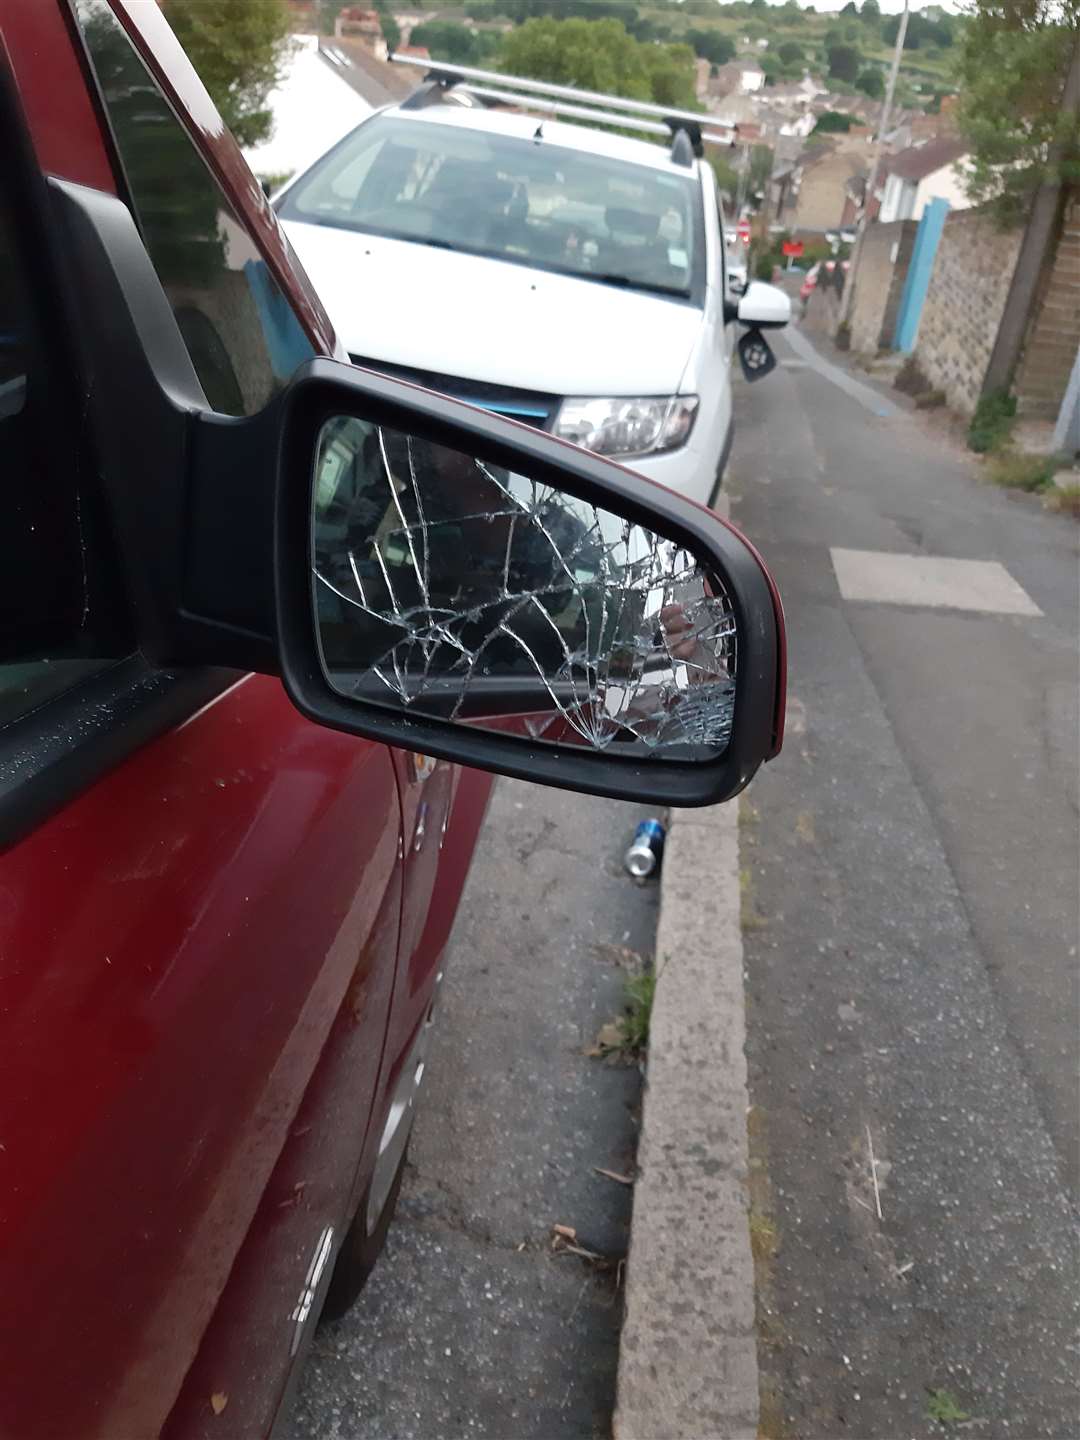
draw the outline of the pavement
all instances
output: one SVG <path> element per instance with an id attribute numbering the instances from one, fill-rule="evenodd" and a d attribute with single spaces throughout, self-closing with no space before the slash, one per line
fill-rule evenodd
<path id="1" fill-rule="evenodd" d="M 384 1255 L 355 1308 L 339 1322 L 320 1326 L 285 1436 L 294 1440 L 453 1440 L 457 1437 L 520 1440 L 606 1436 L 614 1403 L 621 1309 L 618 1262 L 627 1252 L 632 1190 L 594 1171 L 632 1172 L 640 1094 L 640 1071 L 586 1056 L 601 1027 L 619 1014 L 629 967 L 653 953 L 658 895 L 656 883 L 638 887 L 622 870 L 622 856 L 644 809 L 502 779 L 497 784 L 450 943 L 440 1014 L 399 1206 Z M 583 1246 L 612 1259 L 605 1269 L 551 1249 L 553 1224 L 573 1225 Z"/>
<path id="2" fill-rule="evenodd" d="M 1074 522 L 1044 511 L 1036 498 L 992 489 L 923 415 L 881 413 L 885 387 L 862 383 L 835 353 L 820 357 L 799 332 L 776 343 L 781 366 L 763 386 L 738 386 L 738 434 L 730 482 L 734 516 L 770 560 L 785 600 L 790 638 L 790 709 L 786 749 L 750 786 L 741 827 L 752 1184 L 768 1240 L 757 1260 L 762 1435 L 870 1439 L 946 1434 L 935 1416 L 948 1413 L 982 1437 L 1077 1435 L 1077 1396 L 1078 1000 L 1078 533 Z M 836 365 L 866 394 L 833 383 Z"/>

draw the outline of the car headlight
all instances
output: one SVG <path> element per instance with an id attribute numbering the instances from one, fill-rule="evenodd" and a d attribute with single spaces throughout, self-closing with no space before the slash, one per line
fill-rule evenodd
<path id="1" fill-rule="evenodd" d="M 691 431 L 699 402 L 697 396 L 632 398 L 572 398 L 564 400 L 557 414 L 553 434 L 602 455 L 628 457 L 659 453 L 677 448 L 685 443 Z"/>

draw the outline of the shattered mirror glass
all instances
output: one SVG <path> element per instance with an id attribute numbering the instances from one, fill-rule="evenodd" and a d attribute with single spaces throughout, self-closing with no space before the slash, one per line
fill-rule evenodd
<path id="1" fill-rule="evenodd" d="M 336 693 L 413 713 L 528 734 L 535 739 L 640 756 L 649 753 L 690 761 L 716 758 L 729 744 L 734 710 L 737 624 L 724 587 L 682 545 L 556 488 L 421 438 L 342 416 L 323 426 L 314 475 L 312 519 L 313 592 L 324 673 Z"/>

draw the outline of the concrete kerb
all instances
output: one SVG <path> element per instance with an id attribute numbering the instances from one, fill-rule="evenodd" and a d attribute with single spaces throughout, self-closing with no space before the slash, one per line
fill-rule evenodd
<path id="1" fill-rule="evenodd" d="M 747 1079 L 739 873 L 737 803 L 713 809 L 671 812 L 665 848 L 656 954 L 657 973 L 627 1275 L 614 1436 L 622 1440 L 754 1440 L 759 1423 L 753 1268 L 748 1221 Z"/>

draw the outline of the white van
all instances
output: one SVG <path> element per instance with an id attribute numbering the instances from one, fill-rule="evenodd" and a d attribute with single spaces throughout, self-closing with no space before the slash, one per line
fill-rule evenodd
<path id="1" fill-rule="evenodd" d="M 736 320 L 749 327 L 760 375 L 762 338 L 756 327 L 785 324 L 791 307 L 783 292 L 755 282 L 739 298 L 726 290 L 723 223 L 711 167 L 699 157 L 701 131 L 665 118 L 675 137 L 670 147 L 480 103 L 487 90 L 460 78 L 473 76 L 560 94 L 558 87 L 424 63 L 451 76 L 429 81 L 403 103 L 377 111 L 274 197 L 279 218 L 356 363 L 411 380 L 534 425 L 615 459 L 705 504 L 714 497 L 732 444 L 730 363 Z M 512 93 L 520 104 L 589 115 L 583 108 Z M 615 111 L 606 122 L 661 131 L 664 125 Z"/>

